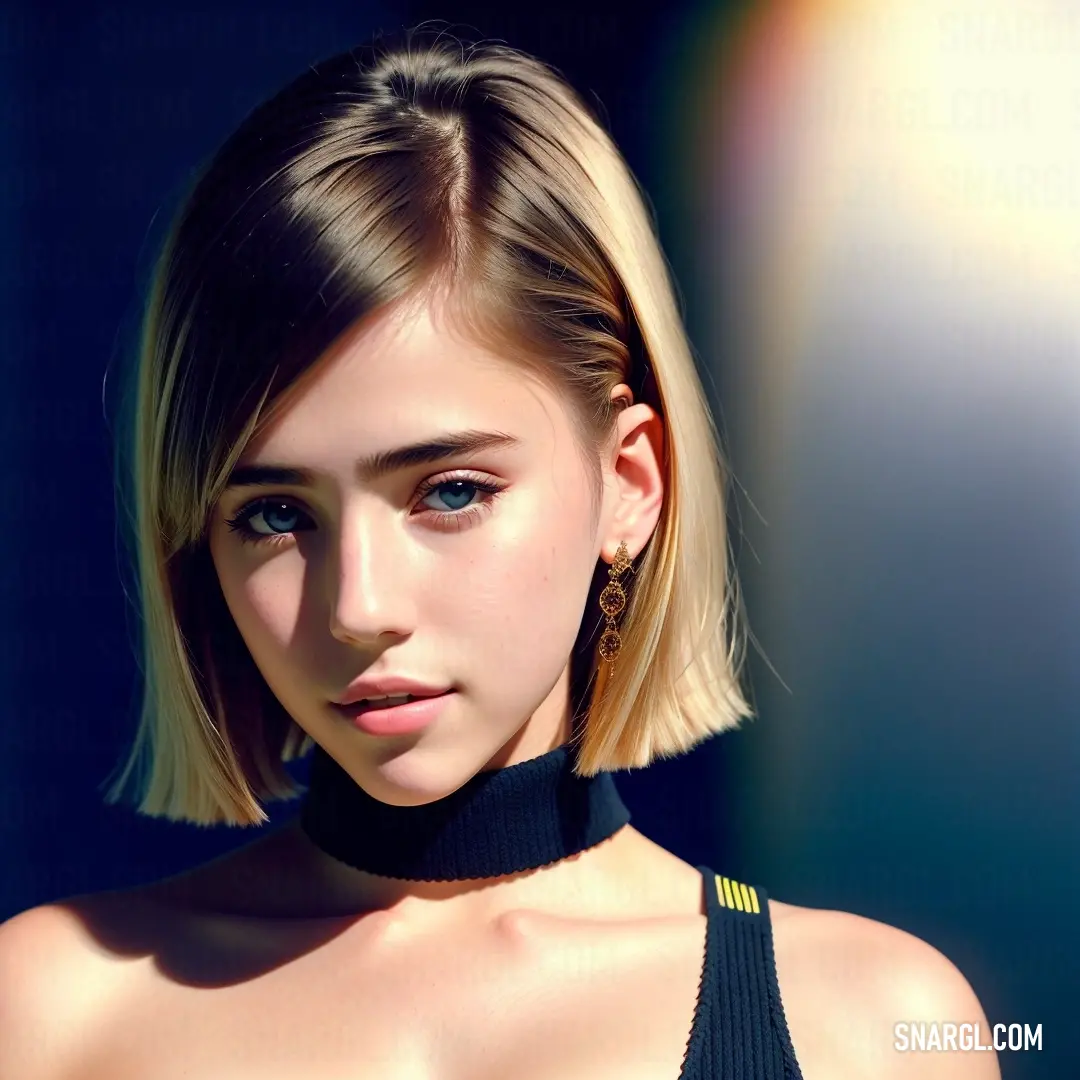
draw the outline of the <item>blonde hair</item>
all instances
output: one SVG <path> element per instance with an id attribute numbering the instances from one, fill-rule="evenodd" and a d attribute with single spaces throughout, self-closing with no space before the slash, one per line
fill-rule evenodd
<path id="1" fill-rule="evenodd" d="M 623 381 L 665 421 L 664 502 L 658 526 L 635 566 L 620 627 L 624 645 L 613 675 L 596 658 L 595 643 L 603 626 L 593 588 L 574 652 L 586 669 L 575 683 L 575 708 L 585 717 L 577 754 L 580 775 L 637 767 L 682 753 L 753 714 L 740 690 L 739 589 L 731 565 L 725 514 L 727 470 L 647 203 L 627 165 L 595 114 L 552 67 L 503 45 L 456 43 L 411 30 L 399 45 L 374 44 L 318 63 L 250 114 L 193 181 L 153 266 L 118 446 L 121 513 L 137 578 L 143 694 L 134 745 L 105 800 L 116 803 L 137 780 L 137 812 L 201 824 L 257 825 L 269 820 L 259 800 L 293 797 L 302 791 L 284 767 L 314 744 L 268 690 L 225 605 L 206 543 L 211 512 L 242 452 L 348 328 L 390 306 L 447 298 L 445 309 L 463 332 L 559 390 L 600 495 L 600 452 L 616 431 L 612 388 Z M 607 580 L 600 560 L 594 586 Z"/>

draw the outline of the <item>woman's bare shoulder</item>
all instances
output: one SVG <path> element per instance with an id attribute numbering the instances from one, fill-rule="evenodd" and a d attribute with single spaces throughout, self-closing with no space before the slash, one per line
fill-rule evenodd
<path id="1" fill-rule="evenodd" d="M 5 992 L 15 984 L 21 1000 L 29 1000 L 38 986 L 54 1001 L 60 992 L 71 1007 L 92 1005 L 98 997 L 98 988 L 79 980 L 60 980 L 55 977 L 59 971 L 69 974 L 93 974 L 109 956 L 93 929 L 94 918 L 104 908 L 116 905 L 115 895 L 110 893 L 91 893 L 44 904 L 26 910 L 0 923 L 0 988 Z M 11 1003 L 5 995 L 5 1007 Z"/>
<path id="2" fill-rule="evenodd" d="M 77 894 L 27 909 L 0 923 L 0 1078 L 17 1077 L 21 1080 L 64 1080 L 88 1075 L 86 1062 L 95 1056 L 97 1033 L 121 1001 L 125 986 L 144 985 L 157 966 L 181 963 L 178 958 L 197 956 L 203 946 L 221 945 L 192 932 L 192 914 L 202 908 L 213 909 L 213 902 L 229 891 L 221 883 L 232 885 L 252 858 L 263 844 L 258 840 L 225 856 L 169 876 L 137 886 Z M 243 934 L 230 923 L 228 942 Z"/>
<path id="3" fill-rule="evenodd" d="M 73 1073 L 90 1049 L 93 1029 L 116 983 L 106 951 L 92 930 L 92 912 L 104 902 L 89 895 L 32 907 L 0 923 L 0 1076 L 32 1080 L 63 1080 Z"/>
<path id="4" fill-rule="evenodd" d="M 954 1080 L 999 1080 L 1000 1074 L 993 1052 L 949 1051 L 931 1054 L 904 1053 L 896 1048 L 896 1025 L 903 1022 L 978 1023 L 985 1039 L 991 1031 L 982 1008 L 966 978 L 944 954 L 927 942 L 900 928 L 849 912 L 797 906 L 769 899 L 778 984 L 790 1033 L 798 1055 L 847 1062 L 852 1075 L 874 1075 L 887 1080 L 950 1078 Z"/>
<path id="5" fill-rule="evenodd" d="M 18 1077 L 22 1080 L 58 1080 L 85 1073 L 84 1060 L 93 1052 L 94 1034 L 124 986 L 123 973 L 147 957 L 160 956 L 183 927 L 184 899 L 200 895 L 223 877 L 232 881 L 234 867 L 241 872 L 268 844 L 265 836 L 218 859 L 143 885 L 78 894 L 26 909 L 0 923 L 0 1077 Z"/>

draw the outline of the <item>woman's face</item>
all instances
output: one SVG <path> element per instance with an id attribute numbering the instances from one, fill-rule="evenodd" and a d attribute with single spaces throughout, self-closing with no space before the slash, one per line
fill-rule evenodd
<path id="1" fill-rule="evenodd" d="M 558 398 L 505 363 L 436 329 L 426 308 L 410 316 L 380 316 L 345 340 L 264 433 L 247 447 L 239 466 L 280 466 L 307 471 L 308 482 L 230 485 L 215 508 L 210 529 L 210 550 L 227 605 L 262 676 L 287 711 L 370 795 L 397 806 L 422 804 L 450 794 L 480 770 L 527 760 L 561 744 L 569 735 L 569 656 L 578 633 L 593 572 L 602 549 L 608 559 L 623 536 L 634 557 L 655 526 L 661 499 L 659 466 L 631 462 L 625 482 L 605 464 L 603 507 L 594 521 L 588 473 Z M 364 733 L 332 705 L 359 676 L 402 676 L 453 690 L 436 721 L 412 735 L 377 736 Z M 375 475 L 358 468 L 358 459 L 463 431 L 509 435 L 505 443 Z M 638 404 L 619 415 L 620 436 L 656 415 Z M 649 458 L 649 439 L 632 439 L 638 458 Z"/>

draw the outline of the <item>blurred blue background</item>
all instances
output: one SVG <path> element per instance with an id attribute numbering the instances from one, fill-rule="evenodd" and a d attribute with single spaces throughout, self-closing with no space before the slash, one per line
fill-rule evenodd
<path id="1" fill-rule="evenodd" d="M 1005 1080 L 1080 1076 L 1073 1021 L 1078 976 L 1080 607 L 1080 194 L 1078 18 L 1051 3 L 861 3 L 669 3 L 630 17 L 615 3 L 532 7 L 519 13 L 451 0 L 442 4 L 84 5 L 68 12 L 25 3 L 3 8 L 0 236 L 5 375 L 0 422 L 9 525 L 3 536 L 0 667 L 7 706 L 0 732 L 0 919 L 50 899 L 158 878 L 253 839 L 256 831 L 208 830 L 150 820 L 101 802 L 102 787 L 134 731 L 137 674 L 117 561 L 110 434 L 103 403 L 123 361 L 153 245 L 182 185 L 250 108 L 317 59 L 426 18 L 448 19 L 461 36 L 501 38 L 552 63 L 603 105 L 615 138 L 650 195 L 737 480 L 730 524 L 753 635 L 747 673 L 759 718 L 680 759 L 617 778 L 637 827 L 690 862 L 704 862 L 791 903 L 851 911 L 899 926 L 931 942 L 961 967 L 993 1022 L 1043 1024 L 1043 1051 L 1000 1055 Z M 273 806 L 275 824 L 296 809 Z"/>

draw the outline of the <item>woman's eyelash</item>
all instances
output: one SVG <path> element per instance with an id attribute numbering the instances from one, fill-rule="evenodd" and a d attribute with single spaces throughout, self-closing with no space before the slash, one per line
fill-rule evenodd
<path id="1" fill-rule="evenodd" d="M 458 484 L 489 496 L 484 502 L 449 511 L 427 510 L 433 516 L 437 527 L 456 530 L 462 528 L 470 521 L 475 520 L 488 511 L 505 486 L 493 483 L 475 475 L 462 473 L 449 476 L 425 480 L 416 494 L 416 499 L 421 500 L 440 488 Z M 226 523 L 229 529 L 237 533 L 241 541 L 247 543 L 277 542 L 290 536 L 293 532 L 268 533 L 256 532 L 249 524 L 251 518 L 269 509 L 285 507 L 292 513 L 308 517 L 307 513 L 292 505 L 285 497 L 271 497 L 263 496 L 243 506 L 234 517 L 227 519 Z"/>

